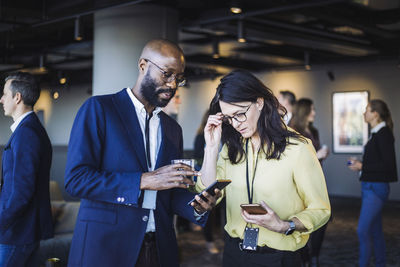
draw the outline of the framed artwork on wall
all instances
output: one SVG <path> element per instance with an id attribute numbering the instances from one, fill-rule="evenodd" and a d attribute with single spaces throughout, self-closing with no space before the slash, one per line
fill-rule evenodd
<path id="1" fill-rule="evenodd" d="M 369 91 L 352 91 L 350 92 L 334 92 L 332 96 L 333 118 L 333 153 L 363 153 L 363 147 L 368 140 L 368 124 L 364 122 L 364 118 L 363 114 L 368 103 L 369 99 Z"/>

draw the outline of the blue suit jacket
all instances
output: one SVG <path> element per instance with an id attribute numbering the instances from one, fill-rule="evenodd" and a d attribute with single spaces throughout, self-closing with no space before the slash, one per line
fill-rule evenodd
<path id="1" fill-rule="evenodd" d="M 52 154 L 52 149 L 48 135 L 35 114 L 31 113 L 22 120 L 10 138 L 4 149 L 2 161 L 2 184 L 0 196 L 0 243 L 17 245 L 28 244 L 44 239 L 49 238 L 53 236 L 53 228 L 50 205 L 49 188 L 49 179 Z"/>
<path id="2" fill-rule="evenodd" d="M 146 229 L 149 210 L 141 208 L 139 196 L 144 193 L 140 189 L 140 180 L 142 173 L 147 171 L 144 143 L 142 134 L 134 106 L 125 89 L 116 94 L 92 97 L 83 104 L 75 119 L 70 138 L 65 178 L 65 187 L 69 193 L 82 199 L 70 252 L 69 266 L 134 266 L 140 250 Z M 183 189 L 174 189 L 158 191 L 155 212 L 156 236 L 160 266 L 178 266 L 177 244 L 172 221 L 173 215 L 177 214 L 196 223 L 193 208 L 187 205 L 193 194 Z M 155 168 L 170 164 L 171 159 L 182 158 L 182 130 L 178 124 L 164 113 L 159 113 L 162 132 L 162 140 Z M 205 224 L 205 216 L 198 224 Z"/>

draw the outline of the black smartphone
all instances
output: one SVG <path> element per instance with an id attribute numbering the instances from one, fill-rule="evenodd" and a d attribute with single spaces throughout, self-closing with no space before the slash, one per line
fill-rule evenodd
<path id="1" fill-rule="evenodd" d="M 214 190 L 217 189 L 221 190 L 227 186 L 232 181 L 229 179 L 220 179 L 222 180 L 217 180 L 212 184 L 202 191 L 201 193 L 197 194 L 200 197 L 205 201 L 207 201 L 207 199 L 201 194 L 205 191 L 211 195 L 214 196 L 215 194 Z M 188 205 L 191 205 L 192 201 L 193 202 L 197 200 L 194 198 L 192 200 L 188 202 Z"/>
<path id="2" fill-rule="evenodd" d="M 241 204 L 240 207 L 248 213 L 251 214 L 258 215 L 262 215 L 267 213 L 267 212 L 260 204 L 254 203 L 256 204 Z"/>

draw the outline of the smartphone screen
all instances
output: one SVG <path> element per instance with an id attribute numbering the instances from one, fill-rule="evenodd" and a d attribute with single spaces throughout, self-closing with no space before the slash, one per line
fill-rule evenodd
<path id="1" fill-rule="evenodd" d="M 205 201 L 207 201 L 207 199 L 201 194 L 205 191 L 211 195 L 214 196 L 215 194 L 214 190 L 217 189 L 221 190 L 226 187 L 230 182 L 231 184 L 231 180 L 227 179 L 223 179 L 225 180 L 217 180 L 200 193 L 198 194 L 197 195 L 203 199 Z M 188 205 L 191 205 L 192 202 L 196 201 L 194 197 L 192 200 L 188 202 Z"/>

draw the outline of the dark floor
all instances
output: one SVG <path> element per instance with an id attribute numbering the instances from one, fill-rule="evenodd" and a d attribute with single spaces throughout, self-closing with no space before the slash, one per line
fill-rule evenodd
<path id="1" fill-rule="evenodd" d="M 360 207 L 360 199 L 352 198 L 332 198 L 331 201 L 333 220 L 329 223 L 321 251 L 320 262 L 321 267 L 332 267 L 336 266 L 345 267 L 353 267 L 357 266 L 358 249 L 358 242 L 356 232 L 358 215 Z M 178 237 L 181 256 L 181 267 L 214 267 L 222 265 L 222 253 L 214 255 L 208 253 L 205 247 L 205 242 L 201 231 L 188 231 L 180 233 Z M 387 249 L 387 267 L 395 266 L 400 267 L 400 202 L 388 202 L 385 207 L 383 213 L 383 223 Z M 217 247 L 222 251 L 223 247 L 222 232 L 218 226 L 215 235 Z"/>

